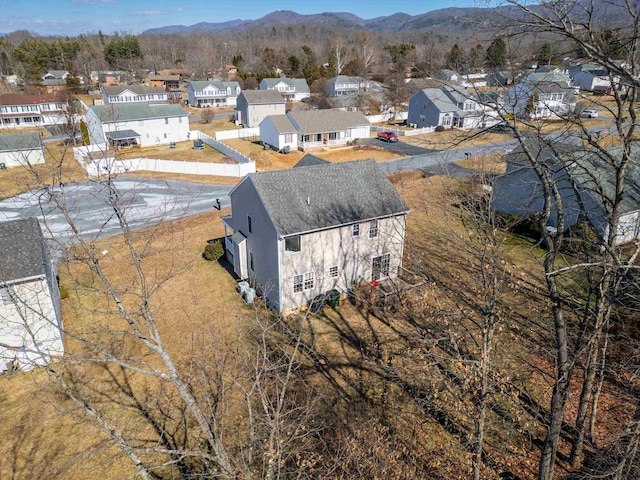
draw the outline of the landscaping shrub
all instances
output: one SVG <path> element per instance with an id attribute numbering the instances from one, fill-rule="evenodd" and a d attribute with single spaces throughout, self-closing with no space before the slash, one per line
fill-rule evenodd
<path id="1" fill-rule="evenodd" d="M 576 223 L 569 228 L 565 233 L 564 240 L 561 251 L 564 253 L 574 256 L 579 257 L 587 255 L 593 250 L 593 246 L 598 244 L 598 240 L 597 235 L 591 226 L 586 223 Z"/>
<path id="2" fill-rule="evenodd" d="M 221 241 L 215 241 L 207 244 L 202 255 L 205 260 L 210 261 L 216 261 L 220 259 L 224 254 L 224 248 Z"/>
<path id="3" fill-rule="evenodd" d="M 65 299 L 69 297 L 69 293 L 68 291 L 65 287 L 61 286 L 59 288 L 60 299 Z"/>
<path id="4" fill-rule="evenodd" d="M 445 127 L 441 125 L 439 125 L 435 128 L 435 132 L 441 132 L 445 131 Z"/>

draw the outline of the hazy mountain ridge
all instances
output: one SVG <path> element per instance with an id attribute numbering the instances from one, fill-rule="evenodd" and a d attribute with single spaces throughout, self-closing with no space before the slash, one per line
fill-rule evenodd
<path id="1" fill-rule="evenodd" d="M 501 6 L 493 8 L 481 8 L 475 7 L 461 8 L 454 7 L 430 11 L 423 14 L 413 15 L 399 12 L 370 19 L 363 19 L 354 14 L 346 12 L 328 12 L 307 15 L 285 10 L 275 11 L 255 20 L 234 20 L 217 23 L 202 22 L 191 26 L 175 25 L 146 30 L 141 34 L 187 34 L 201 31 L 210 32 L 219 32 L 227 30 L 241 31 L 255 27 L 274 27 L 290 25 L 321 25 L 339 28 L 361 28 L 381 32 L 385 31 L 396 32 L 411 30 L 430 30 L 448 32 L 463 32 L 471 28 L 481 26 L 488 22 L 495 23 L 499 18 L 512 16 L 520 19 L 524 17 L 523 12 L 511 6 Z M 615 26 L 624 15 L 624 0 L 610 0 L 610 2 L 595 3 L 594 15 L 603 25 Z M 578 3 L 568 10 L 574 18 L 579 19 L 585 13 Z M 544 9 L 540 4 L 529 7 L 534 11 Z"/>

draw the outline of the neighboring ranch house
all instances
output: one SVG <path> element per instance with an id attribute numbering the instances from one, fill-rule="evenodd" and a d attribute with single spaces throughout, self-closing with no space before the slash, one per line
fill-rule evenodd
<path id="1" fill-rule="evenodd" d="M 615 174 L 600 153 L 593 150 L 586 150 L 582 146 L 554 143 L 553 148 L 529 141 L 528 148 L 539 164 L 546 164 L 552 173 L 552 177 L 559 187 L 564 215 L 565 230 L 577 223 L 588 223 L 601 238 L 605 239 L 608 235 L 610 214 L 607 210 L 615 197 Z M 494 183 L 493 192 L 493 206 L 496 211 L 525 217 L 542 212 L 544 203 L 541 183 L 520 146 L 505 157 L 507 164 L 506 173 L 498 177 Z M 626 172 L 624 196 L 621 205 L 621 215 L 615 242 L 617 245 L 640 239 L 640 169 L 635 162 L 631 162 Z M 554 202 L 547 227 L 558 228 L 557 210 Z M 636 157 L 640 154 L 640 150 L 636 148 L 632 155 Z M 618 152 L 613 148 L 608 152 L 615 156 Z"/>
<path id="2" fill-rule="evenodd" d="M 457 83 L 462 80 L 462 75 L 455 71 L 448 69 L 441 69 L 434 73 L 432 78 L 438 80 L 443 81 L 449 83 Z"/>
<path id="3" fill-rule="evenodd" d="M 270 308 L 280 313 L 307 305 L 317 296 L 334 289 L 346 294 L 356 283 L 396 278 L 402 263 L 406 218 L 410 210 L 373 159 L 337 163 L 315 164 L 277 171 L 269 171 L 249 174 L 230 191 L 232 215 L 224 218 L 226 255 L 238 277 L 249 280 Z"/>
<path id="4" fill-rule="evenodd" d="M 235 110 L 235 120 L 236 124 L 242 124 L 243 127 L 257 127 L 265 117 L 271 115 L 285 115 L 286 101 L 279 92 L 268 90 L 245 90 L 240 93 L 237 99 Z"/>
<path id="5" fill-rule="evenodd" d="M 371 90 L 373 89 L 375 83 L 359 76 L 354 76 L 338 75 L 327 81 L 327 87 L 330 97 L 337 97 L 347 95 L 352 95 Z"/>
<path id="6" fill-rule="evenodd" d="M 89 109 L 86 115 L 87 124 L 92 145 L 106 143 L 113 148 L 132 146 L 150 147 L 173 142 L 180 142 L 188 140 L 190 135 L 188 115 L 182 106 L 175 104 L 130 103 L 129 104 L 94 106 Z"/>
<path id="7" fill-rule="evenodd" d="M 7 168 L 30 164 L 32 165 L 45 163 L 44 154 L 40 136 L 36 131 L 31 133 L 13 134 L 0 134 L 0 170 Z"/>
<path id="8" fill-rule="evenodd" d="M 286 101 L 294 101 L 298 102 L 310 96 L 310 89 L 305 79 L 273 78 L 264 78 L 261 81 L 259 86 L 260 90 L 276 90 L 284 97 Z"/>
<path id="9" fill-rule="evenodd" d="M 0 97 L 0 127 L 24 127 L 47 126 L 62 124 L 66 123 L 67 117 L 66 112 L 67 108 L 67 104 L 61 97 L 53 95 L 33 95 L 11 94 L 2 94 Z"/>
<path id="10" fill-rule="evenodd" d="M 576 98 L 575 90 L 568 75 L 551 73 L 534 73 L 528 75 L 507 90 L 503 105 L 506 114 L 512 114 L 519 118 L 544 118 L 566 114 L 575 110 Z"/>
<path id="11" fill-rule="evenodd" d="M 111 86 L 102 88 L 102 93 L 104 104 L 115 104 L 141 102 L 167 102 L 168 98 L 166 90 L 162 87 L 152 87 L 141 85 L 132 85 L 130 86 Z"/>
<path id="12" fill-rule="evenodd" d="M 61 80 L 66 81 L 66 80 L 70 73 L 66 70 L 49 70 L 42 78 L 43 81 L 50 80 Z"/>
<path id="13" fill-rule="evenodd" d="M 417 92 L 409 98 L 409 104 L 407 120 L 408 125 L 416 126 L 420 128 L 442 126 L 446 128 L 455 127 L 463 129 L 484 128 L 497 122 L 497 115 L 495 111 L 478 102 L 476 94 L 462 87 L 453 85 L 445 85 L 439 88 L 427 88 Z"/>
<path id="14" fill-rule="evenodd" d="M 276 118 L 268 117 L 260 124 L 260 135 L 262 142 L 282 150 L 286 144 L 291 148 L 306 151 L 311 149 L 328 148 L 342 146 L 357 139 L 369 138 L 371 124 L 361 112 L 342 111 L 333 109 L 325 110 L 303 110 L 291 111 L 284 115 L 276 116 Z"/>
<path id="15" fill-rule="evenodd" d="M 4 222 L 0 222 L 0 372 L 16 367 L 26 371 L 37 365 L 46 365 L 52 357 L 64 354 L 59 291 L 54 270 L 38 220 L 34 218 L 29 218 Z"/>
<path id="16" fill-rule="evenodd" d="M 235 107 L 237 102 L 237 98 L 241 91 L 238 81 L 225 82 L 217 80 L 209 81 L 193 81 L 189 82 L 187 89 L 189 105 L 193 107 L 200 107 L 219 106 L 217 107 L 231 106 Z"/>

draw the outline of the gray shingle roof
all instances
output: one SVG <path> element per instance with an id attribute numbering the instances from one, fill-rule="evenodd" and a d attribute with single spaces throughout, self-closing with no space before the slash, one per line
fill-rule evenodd
<path id="1" fill-rule="evenodd" d="M 248 178 L 254 185 L 263 204 L 279 234 L 285 236 L 340 226 L 372 219 L 407 213 L 409 209 L 388 179 L 372 159 L 347 162 L 323 164 L 277 171 L 269 171 L 250 174 Z"/>
<path id="2" fill-rule="evenodd" d="M 264 78 L 261 82 L 262 85 L 263 81 L 267 88 L 271 88 L 275 87 L 278 83 L 284 83 L 295 88 L 296 93 L 309 93 L 309 87 L 307 83 L 306 79 L 280 78 Z"/>
<path id="3" fill-rule="evenodd" d="M 0 285 L 27 278 L 42 276 L 46 275 L 45 264 L 47 258 L 42 234 L 38 220 L 35 217 L 5 222 L 0 222 Z"/>
<path id="4" fill-rule="evenodd" d="M 328 109 L 326 110 L 299 110 L 288 112 L 287 115 L 299 133 L 307 134 L 333 132 L 342 131 L 351 128 L 370 124 L 365 115 L 360 112 L 353 112 Z"/>
<path id="5" fill-rule="evenodd" d="M 295 164 L 293 168 L 310 166 L 315 165 L 322 165 L 327 164 L 331 162 L 309 153 L 305 154 L 299 162 Z"/>
<path id="6" fill-rule="evenodd" d="M 167 92 L 163 87 L 153 87 L 142 85 L 128 85 L 126 86 L 107 86 L 103 87 L 104 91 L 109 95 L 118 95 L 128 90 L 138 95 L 151 94 L 162 94 Z"/>
<path id="7" fill-rule="evenodd" d="M 292 123 L 287 115 L 270 115 L 262 121 L 269 120 L 275 127 L 279 134 L 296 133 L 296 129 Z"/>
<path id="8" fill-rule="evenodd" d="M 284 104 L 286 103 L 283 96 L 277 91 L 273 90 L 243 90 L 240 95 L 244 95 L 245 98 L 249 104 Z"/>
<path id="9" fill-rule="evenodd" d="M 0 134 L 0 151 L 32 150 L 39 149 L 41 148 L 41 143 L 39 134 L 36 132 L 31 133 L 13 134 Z"/>
<path id="10" fill-rule="evenodd" d="M 113 105 L 93 106 L 90 108 L 98 117 L 104 123 L 124 121 L 150 119 L 155 118 L 188 116 L 188 115 L 182 106 L 175 104 L 152 104 L 144 102 Z"/>

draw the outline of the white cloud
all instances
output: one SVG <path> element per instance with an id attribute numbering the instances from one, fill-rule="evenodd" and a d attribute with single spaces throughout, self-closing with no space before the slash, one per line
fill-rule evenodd
<path id="1" fill-rule="evenodd" d="M 149 16 L 162 15 L 164 12 L 156 10 L 144 10 L 142 11 L 135 11 L 129 12 L 130 15 L 139 16 Z"/>

